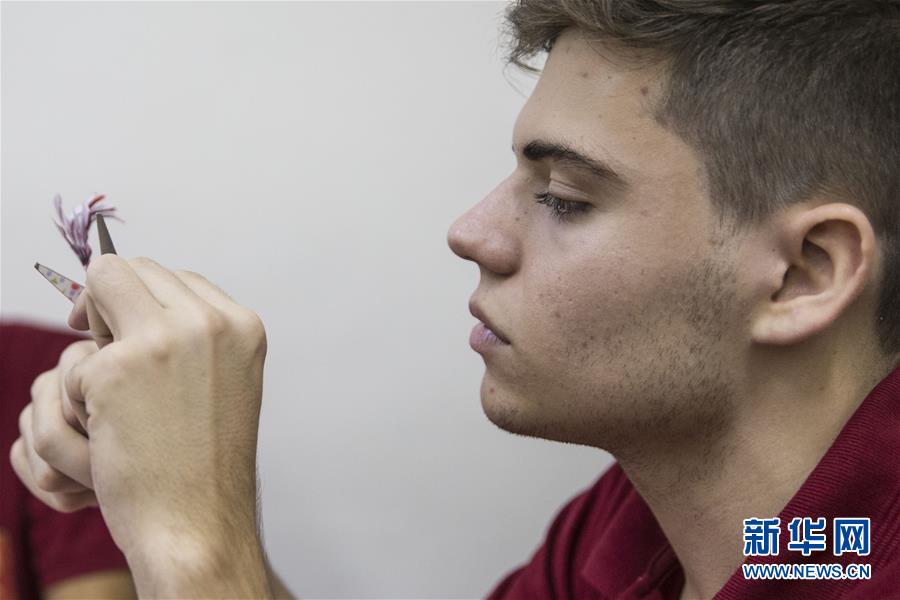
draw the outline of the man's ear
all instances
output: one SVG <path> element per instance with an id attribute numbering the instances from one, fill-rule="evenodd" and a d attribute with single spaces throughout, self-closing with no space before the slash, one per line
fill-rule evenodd
<path id="1" fill-rule="evenodd" d="M 772 278 L 771 294 L 754 315 L 751 332 L 754 343 L 788 345 L 800 342 L 829 327 L 862 292 L 875 270 L 876 253 L 875 234 L 870 222 L 863 212 L 854 206 L 842 203 L 830 203 L 813 207 L 797 205 L 788 208 L 778 217 L 783 226 L 776 231 L 775 252 L 777 278 Z"/>

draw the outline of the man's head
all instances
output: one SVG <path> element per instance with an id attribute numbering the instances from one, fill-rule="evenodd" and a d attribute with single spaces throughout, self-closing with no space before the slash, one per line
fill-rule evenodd
<path id="1" fill-rule="evenodd" d="M 890 359 L 900 347 L 900 2 L 807 0 L 768 3 L 730 0 L 521 0 L 507 12 L 512 38 L 510 61 L 520 66 L 539 51 L 550 51 L 539 80 L 512 132 L 518 168 L 450 228 L 449 243 L 457 254 L 478 263 L 483 277 L 472 300 L 510 345 L 494 345 L 483 352 L 487 368 L 482 387 L 482 405 L 493 422 L 514 432 L 617 449 L 638 441 L 663 443 L 718 431 L 741 410 L 733 401 L 735 391 L 777 364 L 840 356 Z M 579 162 L 577 155 L 593 160 L 590 168 Z"/>

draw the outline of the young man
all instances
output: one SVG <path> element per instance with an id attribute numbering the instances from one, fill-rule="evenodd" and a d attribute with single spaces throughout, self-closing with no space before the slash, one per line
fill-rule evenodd
<path id="1" fill-rule="evenodd" d="M 470 341 L 486 362 L 481 401 L 488 418 L 508 431 L 609 449 L 618 464 L 561 511 L 532 562 L 502 580 L 493 597 L 781 597 L 886 596 L 900 590 L 900 486 L 897 467 L 900 447 L 900 229 L 900 5 L 897 1 L 522 0 L 509 9 L 513 63 L 549 50 L 538 85 L 517 119 L 512 138 L 518 168 L 449 229 L 450 248 L 482 271 L 470 308 L 479 321 Z M 69 321 L 93 332 L 101 350 L 83 347 L 84 358 L 43 375 L 34 397 L 34 435 L 14 446 L 12 460 L 22 480 L 45 502 L 68 509 L 93 500 L 65 494 L 96 494 L 115 540 L 128 557 L 141 594 L 266 596 L 272 592 L 256 532 L 254 460 L 266 335 L 257 318 L 199 275 L 168 271 L 150 260 L 102 256 L 88 269 L 88 289 Z M 869 579 L 751 580 L 741 568 L 743 562 L 834 563 L 838 568 L 867 567 Z M 86 424 L 90 439 L 73 437 L 63 417 L 39 406 L 59 404 L 62 395 Z M 837 522 L 870 518 L 866 541 L 838 544 Z M 784 529 L 768 544 L 774 525 Z"/>

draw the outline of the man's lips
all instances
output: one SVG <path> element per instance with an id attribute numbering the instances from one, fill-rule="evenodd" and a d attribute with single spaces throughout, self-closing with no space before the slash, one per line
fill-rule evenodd
<path id="1" fill-rule="evenodd" d="M 509 340 L 501 330 L 497 328 L 493 322 L 485 314 L 476 302 L 470 300 L 469 307 L 470 313 L 481 322 L 503 342 L 507 344 L 510 344 Z"/>

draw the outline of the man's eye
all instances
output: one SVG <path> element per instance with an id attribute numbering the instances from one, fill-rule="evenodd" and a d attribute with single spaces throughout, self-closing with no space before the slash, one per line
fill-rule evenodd
<path id="1" fill-rule="evenodd" d="M 549 191 L 534 193 L 537 203 L 547 206 L 555 217 L 560 221 L 565 221 L 571 219 L 578 213 L 586 212 L 592 207 L 588 203 L 564 200 L 557 197 L 549 193 Z"/>

